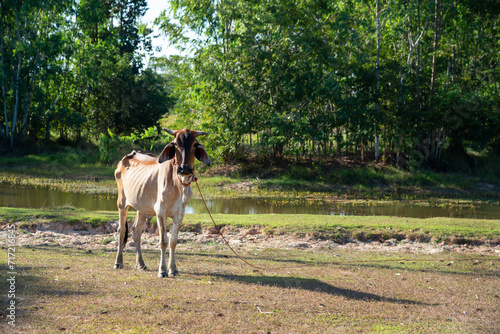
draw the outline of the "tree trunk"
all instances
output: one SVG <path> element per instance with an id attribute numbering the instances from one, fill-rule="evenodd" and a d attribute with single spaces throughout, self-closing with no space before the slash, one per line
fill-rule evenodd
<path id="1" fill-rule="evenodd" d="M 341 130 L 339 126 L 337 129 L 337 154 L 340 158 L 341 154 L 341 142 L 342 144 L 341 135 Z"/>
<path id="2" fill-rule="evenodd" d="M 434 20 L 435 18 L 434 31 L 433 53 L 432 62 L 431 82 L 430 89 L 430 97 L 432 98 L 435 89 L 436 69 L 437 50 L 439 38 L 439 0 L 433 0 L 435 1 L 434 8 L 435 6 Z"/>
<path id="3" fill-rule="evenodd" d="M 361 161 L 364 162 L 364 143 L 363 136 L 361 136 L 360 151 L 361 149 Z"/>
<path id="4" fill-rule="evenodd" d="M 10 138 L 10 147 L 13 148 L 14 144 L 14 140 L 16 129 L 17 118 L 19 105 L 19 80 L 22 61 L 21 54 L 18 58 L 18 67 L 15 84 L 15 102 L 13 112 L 13 116 L 11 129 Z"/>
<path id="5" fill-rule="evenodd" d="M 376 91 L 375 95 L 376 99 L 375 103 L 376 115 L 377 119 L 379 116 L 379 90 L 380 70 L 379 66 L 380 58 L 380 33 L 381 29 L 380 22 L 380 17 L 379 0 L 376 0 L 376 18 L 377 40 L 376 65 Z M 377 123 L 375 126 L 375 159 L 378 159 L 380 156 L 380 144 L 379 135 L 377 129 Z"/>
<path id="6" fill-rule="evenodd" d="M 402 73 L 400 80 L 400 92 L 397 105 L 398 113 L 400 112 L 402 100 L 404 89 L 404 80 L 409 70 L 410 65 L 411 61 L 411 55 L 413 50 L 416 45 L 418 45 L 425 30 L 425 26 L 417 39 L 415 43 L 412 42 L 410 28 L 411 30 L 411 16 L 409 16 L 408 28 L 409 50 L 407 61 L 406 68 Z"/>
<path id="7" fill-rule="evenodd" d="M 33 88 L 34 83 L 36 75 L 37 65 L 37 64 L 39 57 L 40 52 L 38 49 L 34 60 L 33 71 L 33 73 L 29 82 L 28 95 L 26 102 L 24 106 L 24 114 L 23 121 L 21 129 L 21 133 L 23 137 L 26 132 L 30 107 Z"/>
<path id="8" fill-rule="evenodd" d="M 9 131 L 8 119 L 7 110 L 6 89 L 5 85 L 4 56 L 4 34 L 3 25 L 0 25 L 2 28 L 0 35 L 0 55 L 1 59 L 2 79 L 2 89 L 3 105 L 5 121 L 5 133 L 1 127 L 0 128 L 0 133 L 2 136 L 4 141 L 6 142 Z"/>
<path id="9" fill-rule="evenodd" d="M 419 112 L 421 108 L 420 101 L 420 94 L 419 77 L 420 61 L 421 63 L 420 52 L 420 44 L 417 44 L 417 58 L 415 71 L 416 81 L 416 108 Z M 421 30 L 421 26 L 420 5 L 420 0 L 418 0 L 417 3 L 417 22 L 418 28 L 417 32 Z"/>
<path id="10" fill-rule="evenodd" d="M 383 129 L 384 135 L 385 140 L 383 144 L 383 152 L 382 159 L 385 163 L 386 158 L 387 148 L 387 141 L 386 128 L 384 125 Z"/>

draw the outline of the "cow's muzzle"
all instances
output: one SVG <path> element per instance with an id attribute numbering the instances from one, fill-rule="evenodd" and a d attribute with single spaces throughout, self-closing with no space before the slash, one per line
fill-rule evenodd
<path id="1" fill-rule="evenodd" d="M 188 165 L 181 165 L 183 166 L 179 166 L 177 172 L 182 175 L 192 175 L 193 173 L 193 169 Z"/>

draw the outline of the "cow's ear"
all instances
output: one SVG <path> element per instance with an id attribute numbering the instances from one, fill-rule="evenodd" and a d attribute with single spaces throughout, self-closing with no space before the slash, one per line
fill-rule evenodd
<path id="1" fill-rule="evenodd" d="M 173 158 L 175 155 L 175 147 L 173 143 L 169 143 L 169 144 L 165 146 L 165 147 L 158 158 L 158 162 L 161 163 L 162 163 Z"/>
<path id="2" fill-rule="evenodd" d="M 198 160 L 203 162 L 205 165 L 209 166 L 211 162 L 210 158 L 202 145 L 198 144 L 195 148 L 195 156 Z"/>

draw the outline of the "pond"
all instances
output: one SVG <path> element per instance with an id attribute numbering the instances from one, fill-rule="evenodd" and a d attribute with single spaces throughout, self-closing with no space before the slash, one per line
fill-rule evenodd
<path id="1" fill-rule="evenodd" d="M 246 198 L 222 199 L 207 200 L 207 204 L 212 213 L 235 214 L 308 214 L 331 215 L 378 215 L 423 218 L 436 217 L 472 218 L 485 219 L 500 219 L 500 205 L 489 204 L 473 205 L 415 205 L 409 202 L 400 202 L 389 205 L 372 205 L 339 202 L 331 203 L 314 201 L 260 198 L 256 199 Z M 102 210 L 107 211 L 116 211 L 116 196 L 74 193 L 44 188 L 16 187 L 0 183 L 0 206 L 9 207 L 18 207 L 35 208 L 61 206 L 71 206 L 92 211 Z M 203 203 L 200 199 L 192 198 L 186 210 L 187 214 L 198 213 L 206 213 Z"/>

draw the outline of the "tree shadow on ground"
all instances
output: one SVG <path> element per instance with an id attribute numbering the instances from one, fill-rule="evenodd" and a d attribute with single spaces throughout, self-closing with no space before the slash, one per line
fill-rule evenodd
<path id="1" fill-rule="evenodd" d="M 42 267 L 30 266 L 16 266 L 12 271 L 5 263 L 0 266 L 0 289 L 4 292 L 0 298 L 0 304 L 6 306 L 0 309 L 0 319 L 10 319 L 6 317 L 11 312 L 6 308 L 11 305 L 12 300 L 16 309 L 12 312 L 15 314 L 15 325 L 24 325 L 29 324 L 30 310 L 33 306 L 41 300 L 53 299 L 58 297 L 71 296 L 86 295 L 90 293 L 66 284 L 62 284 L 54 277 L 49 277 L 44 274 L 52 268 L 41 266 Z"/>
<path id="2" fill-rule="evenodd" d="M 265 286 L 305 290 L 324 293 L 335 296 L 341 296 L 352 300 L 356 300 L 372 302 L 384 302 L 400 304 L 434 306 L 438 304 L 432 304 L 416 301 L 404 299 L 391 298 L 366 292 L 349 289 L 339 288 L 316 279 L 306 278 L 300 278 L 288 276 L 266 276 L 236 275 L 212 273 L 207 274 L 197 273 L 193 273 L 193 275 L 206 275 L 223 279 L 225 280 L 248 284 L 267 285 Z"/>

